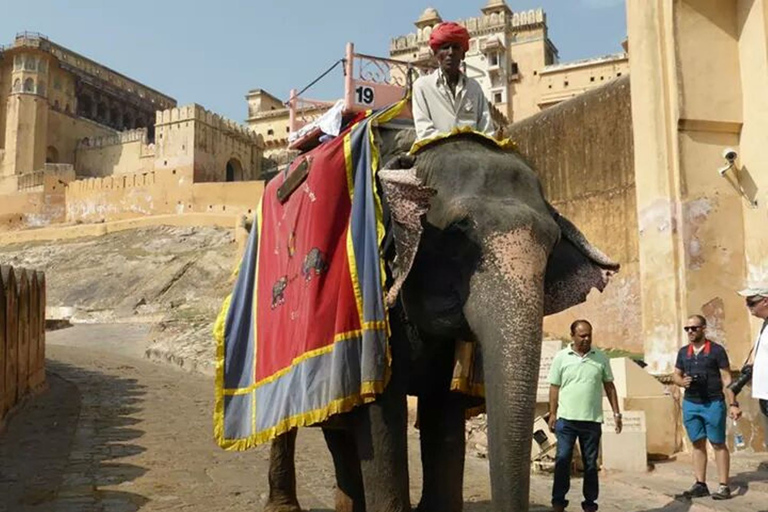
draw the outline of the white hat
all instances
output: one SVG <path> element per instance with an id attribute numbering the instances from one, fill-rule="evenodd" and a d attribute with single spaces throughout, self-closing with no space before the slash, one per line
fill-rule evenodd
<path id="1" fill-rule="evenodd" d="M 759 286 L 754 286 L 746 288 L 742 290 L 738 291 L 738 294 L 745 297 L 758 296 L 768 297 L 768 286 L 761 286 L 757 285 Z"/>

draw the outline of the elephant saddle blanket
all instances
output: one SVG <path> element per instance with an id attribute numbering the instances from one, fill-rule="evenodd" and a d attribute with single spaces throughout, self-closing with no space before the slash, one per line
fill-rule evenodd
<path id="1" fill-rule="evenodd" d="M 379 248 L 384 232 L 381 203 L 376 192 L 376 172 L 379 166 L 379 153 L 374 141 L 374 127 L 395 117 L 406 104 L 402 101 L 379 111 L 360 114 L 339 136 L 296 158 L 289 171 L 303 165 L 308 177 L 282 203 L 277 192 L 286 179 L 281 174 L 266 185 L 231 296 L 226 299 L 214 327 L 217 350 L 214 432 L 218 444 L 225 449 L 243 450 L 268 441 L 292 428 L 313 424 L 372 400 L 385 388 L 390 372 L 389 329 L 385 296 L 385 274 Z"/>

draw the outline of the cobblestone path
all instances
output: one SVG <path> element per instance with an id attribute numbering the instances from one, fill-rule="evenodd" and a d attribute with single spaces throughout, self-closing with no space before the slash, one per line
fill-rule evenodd
<path id="1" fill-rule="evenodd" d="M 268 446 L 238 454 L 221 450 L 212 442 L 212 378 L 141 359 L 141 327 L 120 325 L 60 330 L 48 334 L 48 391 L 35 398 L 11 418 L 0 438 L 0 511 L 41 512 L 225 511 L 260 512 L 267 490 Z M 686 456 L 675 462 L 657 465 L 656 470 L 642 475 L 601 473 L 601 512 L 631 512 L 768 511 L 768 471 L 760 462 L 768 457 L 739 454 L 733 461 L 737 497 L 725 503 L 704 499 L 683 503 L 672 498 L 690 483 L 690 470 Z M 333 468 L 319 429 L 304 429 L 298 437 L 297 461 L 300 501 L 305 508 L 317 511 L 331 510 L 333 502 Z M 468 457 L 466 466 L 465 495 L 467 512 L 490 512 L 487 461 Z M 420 490 L 420 473 L 417 432 L 411 431 L 412 500 L 416 504 Z M 539 504 L 548 504 L 552 479 L 536 475 L 532 480 L 532 499 Z M 574 479 L 571 496 L 573 510 L 578 510 L 580 480 Z M 531 510 L 541 512 L 550 509 L 537 504 Z M 717 482 L 713 473 L 710 484 Z"/>

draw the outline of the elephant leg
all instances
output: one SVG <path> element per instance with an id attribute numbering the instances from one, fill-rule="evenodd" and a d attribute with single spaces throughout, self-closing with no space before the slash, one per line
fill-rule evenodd
<path id="1" fill-rule="evenodd" d="M 465 444 L 465 412 L 462 398 L 455 393 L 432 393 L 419 398 L 418 405 L 423 484 L 421 500 L 417 508 L 418 512 L 461 512 L 463 507 L 463 487 Z"/>
<path id="2" fill-rule="evenodd" d="M 407 441 L 407 413 L 406 396 L 410 350 L 408 339 L 402 320 L 402 312 L 398 306 L 390 310 L 390 346 L 392 357 L 391 376 L 386 388 L 373 403 L 352 410 L 351 415 L 365 493 L 366 512 L 411 512 L 409 489 Z"/>
<path id="3" fill-rule="evenodd" d="M 366 511 L 371 512 L 411 512 L 409 489 L 406 430 L 407 426 L 407 412 L 405 394 L 392 395 L 387 389 L 373 404 L 361 407 L 359 411 L 355 411 L 354 432 L 360 459 L 360 466 L 365 492 Z"/>
<path id="4" fill-rule="evenodd" d="M 348 430 L 323 428 L 323 433 L 334 463 L 337 487 L 336 491 L 335 512 L 365 512 L 365 498 L 360 463 L 354 437 Z"/>
<path id="5" fill-rule="evenodd" d="M 296 490 L 295 449 L 297 433 L 297 429 L 293 429 L 275 438 L 271 445 L 268 476 L 269 488 L 269 498 L 263 512 L 301 512 L 301 508 L 298 502 Z"/>

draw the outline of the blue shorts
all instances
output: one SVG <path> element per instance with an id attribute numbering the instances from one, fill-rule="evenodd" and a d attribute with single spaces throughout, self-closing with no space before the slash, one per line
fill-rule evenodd
<path id="1" fill-rule="evenodd" d="M 721 400 L 704 403 L 695 403 L 688 400 L 683 400 L 682 410 L 683 412 L 683 422 L 689 438 L 693 442 L 706 438 L 713 444 L 721 444 L 725 442 L 726 436 L 726 411 L 725 402 Z"/>

